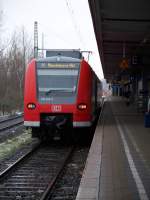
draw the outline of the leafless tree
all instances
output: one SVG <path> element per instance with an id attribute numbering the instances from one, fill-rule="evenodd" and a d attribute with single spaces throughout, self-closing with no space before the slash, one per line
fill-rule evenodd
<path id="1" fill-rule="evenodd" d="M 0 109 L 3 113 L 5 111 L 10 112 L 14 111 L 18 109 L 22 109 L 23 105 L 23 87 L 25 70 L 27 63 L 32 56 L 33 58 L 33 49 L 31 43 L 31 39 L 27 39 L 29 38 L 26 32 L 24 27 L 22 27 L 21 30 L 15 31 L 12 35 L 11 42 L 7 46 L 0 56 L 0 106 L 1 104 Z"/>

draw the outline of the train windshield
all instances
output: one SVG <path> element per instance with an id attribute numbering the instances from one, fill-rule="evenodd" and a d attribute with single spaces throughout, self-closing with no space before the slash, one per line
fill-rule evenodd
<path id="1" fill-rule="evenodd" d="M 55 68 L 57 69 L 42 68 L 38 68 L 37 70 L 38 90 L 38 98 L 41 103 L 47 103 L 45 102 L 56 103 L 73 103 L 75 100 L 77 89 L 78 82 L 79 68 L 69 69 L 63 69 Z"/>

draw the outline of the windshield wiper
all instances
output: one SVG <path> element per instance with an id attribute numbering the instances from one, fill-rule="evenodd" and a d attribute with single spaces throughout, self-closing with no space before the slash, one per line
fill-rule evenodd
<path id="1" fill-rule="evenodd" d="M 71 89 L 67 88 L 69 89 L 61 89 L 57 88 L 59 89 L 50 89 L 44 93 L 47 95 L 53 92 L 57 92 L 55 91 L 60 92 L 74 92 L 74 89 L 70 88 Z"/>
<path id="2" fill-rule="evenodd" d="M 47 95 L 55 91 L 58 91 L 56 90 L 51 89 L 45 92 L 46 96 Z"/>

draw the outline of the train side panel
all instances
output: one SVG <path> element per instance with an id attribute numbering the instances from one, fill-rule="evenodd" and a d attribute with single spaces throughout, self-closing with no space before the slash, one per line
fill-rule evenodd
<path id="1" fill-rule="evenodd" d="M 92 86 L 92 72 L 90 67 L 87 62 L 86 63 L 83 59 L 81 62 L 81 66 L 80 73 L 78 89 L 77 100 L 76 104 L 77 106 L 76 112 L 74 114 L 73 123 L 74 127 L 84 127 L 91 126 L 91 119 L 92 121 L 91 112 L 92 109 L 91 104 Z M 81 104 L 86 105 L 86 109 L 80 110 L 79 108 L 78 110 L 78 105 L 80 105 Z"/>
<path id="2" fill-rule="evenodd" d="M 24 97 L 24 125 L 27 126 L 39 126 L 40 124 L 39 111 L 39 107 L 37 103 L 36 86 L 36 75 L 35 77 L 36 71 L 35 65 L 35 60 L 34 60 L 30 62 L 26 71 L 25 80 Z M 27 105 L 30 103 L 34 103 L 36 107 L 32 110 L 31 108 L 30 111 L 27 107 Z"/>
<path id="3" fill-rule="evenodd" d="M 79 82 L 78 92 L 77 99 L 77 108 L 79 104 L 86 104 L 88 109 L 82 110 L 77 109 L 76 113 L 74 115 L 74 123 L 73 121 L 74 127 L 90 127 L 93 123 L 97 116 L 98 112 L 100 109 L 101 103 L 100 105 L 101 99 L 101 92 L 100 94 L 101 87 L 101 83 L 94 72 L 90 66 L 86 61 L 82 60 L 81 65 L 80 75 Z"/>

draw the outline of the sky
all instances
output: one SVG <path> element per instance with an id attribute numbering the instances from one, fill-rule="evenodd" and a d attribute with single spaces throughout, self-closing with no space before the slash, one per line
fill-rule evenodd
<path id="1" fill-rule="evenodd" d="M 5 36 L 10 37 L 13 31 L 18 29 L 24 26 L 29 35 L 33 36 L 34 25 L 34 21 L 38 22 L 39 48 L 42 47 L 42 32 L 44 35 L 44 48 L 55 49 L 77 49 L 92 51 L 92 54 L 90 55 L 89 62 L 91 66 L 101 80 L 103 78 L 103 74 L 100 60 L 93 28 L 92 21 L 90 13 L 88 4 L 88 0 L 0 0 L 0 9 L 3 10 L 3 21 L 2 19 L 3 27 L 3 32 Z"/>

